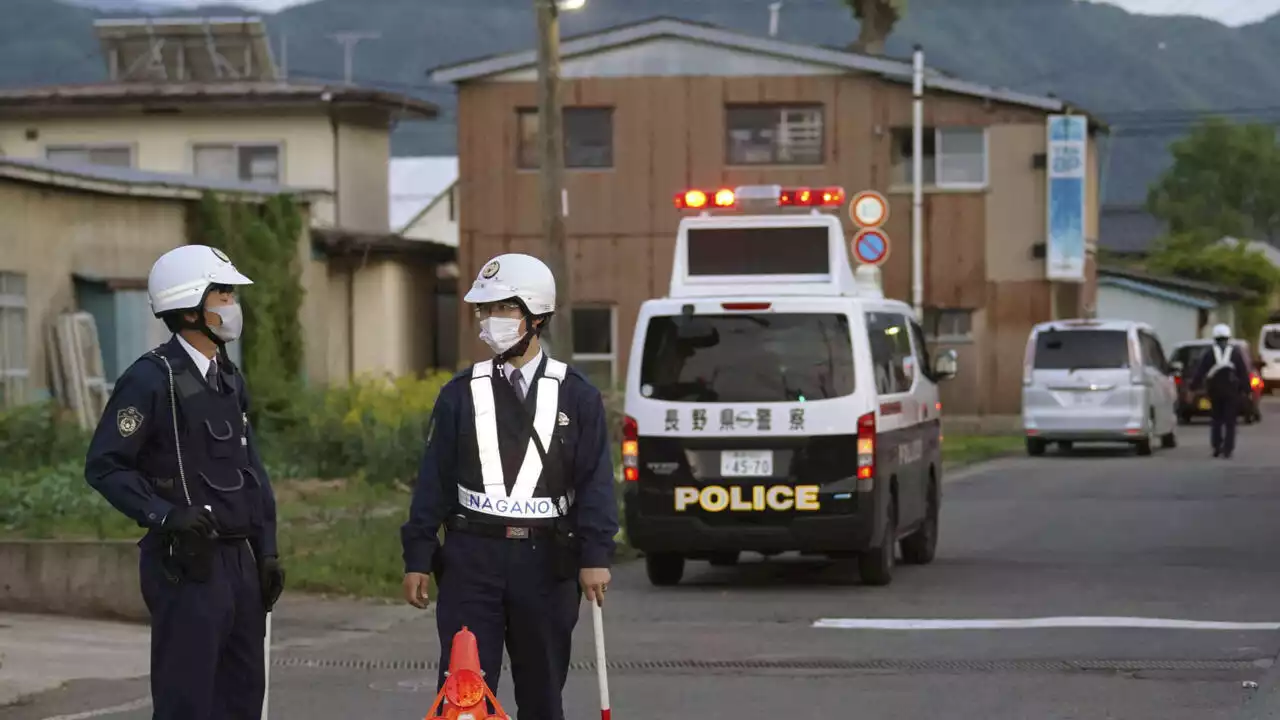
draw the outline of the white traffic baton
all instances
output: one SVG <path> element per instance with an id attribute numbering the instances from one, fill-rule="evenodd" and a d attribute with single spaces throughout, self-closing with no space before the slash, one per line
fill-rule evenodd
<path id="1" fill-rule="evenodd" d="M 264 694 L 261 715 L 261 720 L 268 720 L 268 713 L 271 659 L 270 649 L 272 634 L 272 612 L 266 613 L 266 621 L 263 654 L 264 652 Z"/>
<path id="2" fill-rule="evenodd" d="M 611 715 L 607 676 L 607 668 L 601 605 L 599 600 L 592 602 L 596 657 L 597 673 L 601 706 L 601 720 L 609 720 Z"/>

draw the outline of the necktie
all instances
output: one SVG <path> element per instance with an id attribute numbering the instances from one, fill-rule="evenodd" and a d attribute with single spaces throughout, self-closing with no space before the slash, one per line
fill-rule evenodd
<path id="1" fill-rule="evenodd" d="M 523 379 L 523 373 L 513 368 L 509 377 L 509 380 L 518 398 L 522 401 L 525 399 L 525 393 Z"/>
<path id="2" fill-rule="evenodd" d="M 206 380 L 210 388 L 215 391 L 219 391 L 219 386 L 216 362 L 211 362 L 206 373 Z"/>

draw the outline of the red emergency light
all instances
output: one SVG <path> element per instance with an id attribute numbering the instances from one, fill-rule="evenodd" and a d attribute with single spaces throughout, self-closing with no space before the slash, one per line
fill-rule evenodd
<path id="1" fill-rule="evenodd" d="M 758 200 L 771 201 L 778 207 L 837 207 L 843 205 L 846 199 L 844 189 L 838 186 L 815 188 L 804 187 L 790 188 L 780 188 L 773 186 L 777 191 L 773 197 L 761 197 L 758 191 L 771 186 L 752 186 L 745 193 L 743 188 L 734 189 L 722 188 L 712 193 L 699 189 L 690 189 L 675 195 L 674 204 L 677 209 L 684 209 L 735 208 L 740 206 L 739 199 L 754 201 Z"/>

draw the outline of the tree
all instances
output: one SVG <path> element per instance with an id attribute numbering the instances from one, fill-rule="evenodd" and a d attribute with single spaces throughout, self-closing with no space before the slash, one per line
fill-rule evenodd
<path id="1" fill-rule="evenodd" d="M 1250 249 L 1242 242 L 1231 245 L 1218 242 L 1222 237 L 1215 232 L 1195 231 L 1183 234 L 1174 234 L 1162 239 L 1146 262 L 1149 269 L 1193 280 L 1216 283 L 1248 292 L 1250 296 L 1236 303 L 1236 330 L 1243 337 L 1255 337 L 1268 318 L 1271 302 L 1280 285 L 1280 271 L 1260 252 Z"/>
<path id="2" fill-rule="evenodd" d="M 1280 152 L 1274 127 L 1268 124 L 1236 124 L 1214 117 L 1197 127 L 1191 134 L 1171 145 L 1174 163 L 1149 191 L 1147 205 L 1151 212 L 1167 222 L 1171 234 L 1184 238 L 1202 235 L 1211 243 L 1226 236 L 1264 241 L 1280 245 Z"/>
<path id="3" fill-rule="evenodd" d="M 880 55 L 884 52 L 886 41 L 896 24 L 905 12 L 907 0 L 844 0 L 859 22 L 859 37 L 850 47 L 856 52 L 872 55 Z"/>

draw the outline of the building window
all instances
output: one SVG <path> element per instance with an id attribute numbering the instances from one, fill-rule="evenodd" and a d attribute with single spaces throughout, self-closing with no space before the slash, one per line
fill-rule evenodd
<path id="1" fill-rule="evenodd" d="M 725 108 L 726 125 L 727 163 L 733 165 L 820 165 L 824 162 L 824 119 L 822 106 L 735 105 Z"/>
<path id="2" fill-rule="evenodd" d="M 866 317 L 877 388 L 879 395 L 893 395 L 909 392 L 914 384 L 916 367 L 916 359 L 913 353 L 908 322 L 904 315 L 893 312 L 869 312 Z"/>
<path id="3" fill-rule="evenodd" d="M 565 168 L 613 168 L 613 108 L 566 107 L 562 109 L 565 162 Z M 517 164 L 520 169 L 537 169 L 540 165 L 539 115 L 536 109 L 521 109 L 517 111 L 519 128 Z"/>
<path id="4" fill-rule="evenodd" d="M 930 340 L 938 342 L 969 342 L 972 338 L 972 310 L 966 309 L 942 308 L 926 308 L 924 314 L 924 327 L 926 335 Z"/>
<path id="5" fill-rule="evenodd" d="M 67 165 L 93 165 L 119 167 L 133 167 L 132 148 L 128 146 L 51 146 L 46 149 L 46 159 L 55 163 Z"/>
<path id="6" fill-rule="evenodd" d="M 278 145 L 248 145 L 218 144 L 214 145 L 197 145 L 194 149 L 194 174 L 199 177 L 216 180 L 258 182 L 280 184 L 280 149 Z"/>
<path id="7" fill-rule="evenodd" d="M 934 128 L 925 127 L 923 131 L 922 185 L 940 188 L 982 188 L 987 186 L 987 132 L 982 127 L 960 127 Z M 892 133 L 893 148 L 892 159 L 892 185 L 912 185 L 912 128 L 893 128 Z"/>
<path id="8" fill-rule="evenodd" d="M 28 397 L 29 370 L 27 352 L 27 308 L 25 275 L 17 273 L 0 271 L 0 407 L 9 407 L 26 402 Z"/>
<path id="9" fill-rule="evenodd" d="M 612 389 L 616 382 L 616 307 L 592 307 L 573 307 L 573 328 L 574 344 L 573 365 L 589 379 L 598 388 L 606 391 Z"/>

